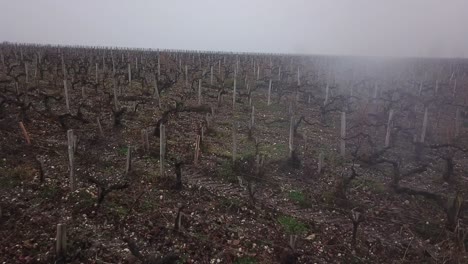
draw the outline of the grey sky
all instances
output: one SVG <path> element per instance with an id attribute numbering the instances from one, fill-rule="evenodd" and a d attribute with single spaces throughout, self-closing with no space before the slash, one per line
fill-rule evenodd
<path id="1" fill-rule="evenodd" d="M 1 13 L 0 20 L 0 41 L 135 47 L 239 51 L 359 55 L 468 57 L 468 0 L 280 0 L 169 0 L 165 1 L 83 0 L 75 1 L 55 0 L 0 0 Z"/>

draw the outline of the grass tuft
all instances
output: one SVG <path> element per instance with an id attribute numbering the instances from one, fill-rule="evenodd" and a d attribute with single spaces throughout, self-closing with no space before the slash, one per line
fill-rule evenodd
<path id="1" fill-rule="evenodd" d="M 304 233 L 308 230 L 307 226 L 303 223 L 290 216 L 282 216 L 278 218 L 278 222 L 282 225 L 288 235 L 299 235 Z"/>
<path id="2" fill-rule="evenodd" d="M 3 188 L 7 189 L 9 188 L 13 188 L 18 186 L 24 181 L 31 181 L 33 180 L 35 175 L 36 175 L 36 170 L 30 167 L 26 166 L 17 166 L 19 167 L 11 168 L 0 168 L 0 189 Z"/>
<path id="3" fill-rule="evenodd" d="M 306 197 L 304 193 L 300 191 L 293 190 L 289 192 L 289 199 L 296 203 L 301 207 L 303 208 L 307 208 L 311 207 L 311 203 L 309 199 Z"/>
<path id="4" fill-rule="evenodd" d="M 228 182 L 233 183 L 237 183 L 237 181 L 238 181 L 235 173 L 234 168 L 231 161 L 225 160 L 218 166 L 217 171 L 217 175 Z"/>

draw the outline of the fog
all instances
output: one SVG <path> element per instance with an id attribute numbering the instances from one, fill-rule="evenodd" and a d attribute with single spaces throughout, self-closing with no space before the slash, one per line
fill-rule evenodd
<path id="1" fill-rule="evenodd" d="M 249 52 L 326 54 L 428 57 L 468 57 L 468 1 L 464 0 L 394 0 L 390 1 L 364 0 L 230 0 L 185 0 L 158 1 L 88 0 L 73 1 L 53 0 L 1 0 L 0 41 L 53 44 L 69 44 L 109 46 Z"/>

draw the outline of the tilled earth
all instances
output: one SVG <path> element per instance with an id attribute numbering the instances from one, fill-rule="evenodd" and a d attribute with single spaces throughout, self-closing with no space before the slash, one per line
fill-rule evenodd
<path id="1" fill-rule="evenodd" d="M 250 111 L 246 98 L 239 98 L 233 114 L 230 94 L 215 110 L 209 130 L 205 132 L 199 164 L 193 164 L 195 140 L 206 114 L 194 112 L 171 114 L 166 125 L 167 145 L 167 164 L 164 176 L 159 173 L 159 137 L 153 135 L 157 120 L 163 115 L 155 100 L 148 100 L 133 111 L 133 102 L 120 98 L 122 106 L 126 108 L 120 127 L 113 126 L 111 108 L 105 105 L 106 94 L 90 89 L 82 99 L 81 89 L 71 89 L 72 114 L 77 113 L 79 104 L 83 119 L 68 118 L 64 121 L 68 129 L 73 129 L 78 139 L 76 157 L 77 190 L 71 193 L 68 182 L 67 131 L 54 116 L 44 114 L 38 91 L 58 93 L 45 82 L 39 82 L 39 89 L 30 91 L 32 106 L 24 123 L 31 138 L 31 145 L 26 144 L 18 125 L 20 110 L 14 105 L 4 106 L 0 120 L 0 207 L 0 260 L 4 263 L 53 263 L 55 259 L 55 243 L 56 225 L 61 222 L 67 226 L 68 249 L 66 263 L 134 263 L 140 261 L 130 250 L 129 241 L 137 245 L 142 255 L 159 257 L 176 254 L 180 263 L 289 263 L 296 257 L 299 263 L 453 263 L 467 261 L 466 255 L 457 250 L 452 234 L 445 229 L 445 213 L 436 204 L 420 197 L 394 193 L 387 185 L 391 180 L 385 171 L 362 167 L 358 168 L 359 174 L 347 192 L 347 201 L 337 201 L 332 197 L 335 179 L 342 169 L 338 160 L 339 128 L 339 114 L 330 114 L 328 125 L 321 125 L 316 107 L 301 101 L 296 107 L 296 115 L 305 115 L 312 124 L 301 125 L 295 138 L 301 164 L 298 168 L 288 165 L 289 106 L 287 98 L 268 106 L 266 102 L 266 84 L 260 84 L 251 101 L 256 108 L 256 122 L 253 134 L 265 159 L 265 174 L 251 181 L 255 186 L 255 203 L 250 196 L 246 178 L 252 170 L 250 161 L 255 151 L 255 142 L 247 136 Z M 441 193 L 452 193 L 456 187 L 440 182 L 440 171 L 430 169 L 418 176 L 402 180 L 402 184 Z M 97 204 L 98 190 L 87 178 L 96 177 L 109 184 L 129 180 L 129 188 L 110 192 L 101 204 Z M 183 92 L 183 83 L 178 84 L 161 94 L 162 109 L 169 109 Z M 363 212 L 364 218 L 358 229 L 356 243 L 352 241 L 352 222 L 349 214 L 354 207 Z M 230 166 L 232 154 L 232 120 L 236 120 L 238 171 Z M 183 189 L 174 190 L 175 174 L 173 162 L 183 160 L 182 173 Z M 297 239 L 295 250 L 289 248 L 290 231 L 281 219 L 292 219 Z M 132 170 L 128 177 L 124 175 L 127 146 L 133 146 Z M 217 105 L 216 90 L 208 87 L 204 93 L 204 104 Z M 149 129 L 150 152 L 142 150 L 141 129 Z M 321 151 L 325 153 L 325 168 L 323 173 L 317 174 L 318 155 Z M 51 104 L 53 113 L 66 112 L 63 100 Z M 143 91 L 137 82 L 126 96 L 142 96 Z M 174 230 L 177 212 L 183 205 L 181 230 Z M 105 137 L 99 137 L 96 118 L 101 120 Z M 196 99 L 185 100 L 184 105 L 196 105 Z M 459 176 L 459 186 L 466 186 L 465 178 Z M 244 180 L 240 183 L 237 176 Z"/>

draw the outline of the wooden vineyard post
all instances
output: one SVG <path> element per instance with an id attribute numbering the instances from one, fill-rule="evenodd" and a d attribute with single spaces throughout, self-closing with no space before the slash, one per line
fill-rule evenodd
<path id="1" fill-rule="evenodd" d="M 202 68 L 202 63 L 200 51 L 197 52 L 198 56 L 199 67 Z"/>
<path id="2" fill-rule="evenodd" d="M 131 146 L 128 146 L 127 151 L 126 161 L 125 174 L 126 175 L 131 171 L 132 167 L 132 150 Z"/>
<path id="3" fill-rule="evenodd" d="M 53 69 L 54 74 L 53 81 L 54 86 L 57 86 L 58 74 L 58 67 L 56 63 L 54 66 L 54 71 Z"/>
<path id="4" fill-rule="evenodd" d="M 273 76 L 273 64 L 271 56 L 269 59 L 269 70 L 268 75 L 271 79 Z"/>
<path id="5" fill-rule="evenodd" d="M 301 85 L 300 76 L 300 68 L 298 65 L 297 72 L 297 85 L 300 86 Z"/>
<path id="6" fill-rule="evenodd" d="M 198 92 L 198 105 L 200 106 L 202 103 L 202 79 L 199 79 Z"/>
<path id="7" fill-rule="evenodd" d="M 158 80 L 160 80 L 161 71 L 160 56 L 158 53 L 157 68 Z"/>
<path id="8" fill-rule="evenodd" d="M 351 212 L 351 219 L 353 224 L 352 239 L 352 245 L 354 246 L 356 243 L 356 236 L 359 224 L 363 221 L 363 219 L 362 214 L 358 211 L 354 209 L 352 209 Z"/>
<path id="9" fill-rule="evenodd" d="M 100 137 L 103 138 L 104 138 L 104 134 L 103 130 L 99 117 L 97 117 L 97 123 Z"/>
<path id="10" fill-rule="evenodd" d="M 423 83 L 421 80 L 419 87 L 418 96 L 420 97 L 422 95 Z"/>
<path id="11" fill-rule="evenodd" d="M 69 173 L 70 188 L 72 192 L 75 191 L 76 187 L 75 170 L 74 158 L 75 146 L 75 139 L 74 134 L 72 129 L 71 129 L 67 131 L 67 139 L 68 149 L 69 165 L 69 169 L 70 175 Z"/>
<path id="12" fill-rule="evenodd" d="M 203 142 L 205 133 L 205 127 L 203 126 L 201 126 L 201 134 L 200 132 L 201 136 L 201 142 Z"/>
<path id="13" fill-rule="evenodd" d="M 188 81 L 188 68 L 186 64 L 185 67 L 185 87 L 188 88 L 189 88 Z"/>
<path id="14" fill-rule="evenodd" d="M 329 87 L 328 82 L 326 86 L 325 95 L 324 106 L 328 103 L 329 95 Z"/>
<path id="15" fill-rule="evenodd" d="M 65 256 L 66 252 L 67 245 L 66 226 L 65 224 L 59 224 L 57 225 L 56 240 L 56 254 L 57 258 L 62 258 Z"/>
<path id="16" fill-rule="evenodd" d="M 213 84 L 213 67 L 211 64 L 210 69 L 210 86 L 214 85 Z"/>
<path id="17" fill-rule="evenodd" d="M 149 138 L 147 129 L 143 129 L 141 130 L 142 138 L 142 142 L 143 148 L 146 153 L 149 153 Z"/>
<path id="18" fill-rule="evenodd" d="M 385 147 L 389 147 L 390 145 L 390 141 L 392 126 L 391 128 L 393 116 L 394 111 L 392 110 L 394 109 L 390 109 L 389 114 L 387 125 L 385 141 Z"/>
<path id="19" fill-rule="evenodd" d="M 174 227 L 174 231 L 181 231 L 183 227 L 182 224 L 182 219 L 183 213 L 182 211 L 184 207 L 181 203 L 178 203 L 178 211 L 176 217 L 176 219 Z"/>
<path id="20" fill-rule="evenodd" d="M 289 156 L 292 160 L 293 159 L 294 145 L 293 146 L 294 142 L 294 116 L 291 116 L 290 122 L 289 135 Z"/>
<path id="21" fill-rule="evenodd" d="M 67 77 L 67 73 L 66 66 L 64 61 L 63 52 L 61 55 L 62 70 L 63 74 L 63 77 L 66 81 Z"/>
<path id="22" fill-rule="evenodd" d="M 131 89 L 132 80 L 131 69 L 131 65 L 129 62 L 128 67 L 128 75 L 129 89 Z"/>
<path id="23" fill-rule="evenodd" d="M 454 99 L 456 97 L 456 93 L 457 83 L 457 78 L 456 80 L 455 78 L 452 92 Z"/>
<path id="24" fill-rule="evenodd" d="M 379 93 L 379 89 L 380 89 L 378 84 L 376 83 L 374 86 L 374 91 L 372 103 L 372 106 L 374 113 L 377 113 L 379 108 L 378 101 Z"/>
<path id="25" fill-rule="evenodd" d="M 343 157 L 345 156 L 346 142 L 346 112 L 343 111 L 341 114 L 341 135 L 340 152 L 341 156 Z"/>
<path id="26" fill-rule="evenodd" d="M 30 138 L 26 129 L 22 121 L 21 122 L 20 120 L 19 125 L 22 131 L 24 137 L 27 144 L 28 145 L 32 144 L 31 143 Z"/>
<path id="27" fill-rule="evenodd" d="M 39 64 L 38 57 L 36 54 L 35 58 L 34 71 L 34 76 L 33 74 L 35 81 L 36 79 L 36 83 L 37 81 L 38 66 Z"/>
<path id="28" fill-rule="evenodd" d="M 256 61 L 253 60 L 252 64 L 253 63 L 252 73 L 252 77 L 255 78 L 256 72 Z"/>
<path id="29" fill-rule="evenodd" d="M 158 106 L 161 110 L 161 101 L 159 92 L 158 87 L 158 79 L 157 81 L 156 76 L 154 76 L 154 95 L 156 98 L 158 105 Z"/>
<path id="30" fill-rule="evenodd" d="M 271 93 L 272 85 L 272 81 L 270 78 L 269 83 L 268 90 L 267 105 L 269 106 L 271 103 Z"/>
<path id="31" fill-rule="evenodd" d="M 317 169 L 318 174 L 321 174 L 323 172 L 324 162 L 324 156 L 323 152 L 321 152 L 319 153 L 318 164 L 318 171 Z"/>
<path id="32" fill-rule="evenodd" d="M 249 91 L 248 101 L 249 107 L 252 107 L 252 95 Z"/>
<path id="33" fill-rule="evenodd" d="M 252 106 L 251 115 L 251 120 L 250 124 L 252 131 L 255 125 L 255 108 L 256 107 Z"/>
<path id="34" fill-rule="evenodd" d="M 237 76 L 234 77 L 233 92 L 233 111 L 235 110 L 236 94 L 237 78 Z"/>
<path id="35" fill-rule="evenodd" d="M 166 141 L 165 134 L 165 127 L 161 122 L 160 127 L 160 175 L 163 176 L 165 175 L 164 167 L 165 163 L 165 153 L 166 149 L 165 142 Z"/>
<path id="36" fill-rule="evenodd" d="M 296 247 L 297 235 L 290 234 L 289 237 L 289 247 L 293 250 L 295 250 Z"/>
<path id="37" fill-rule="evenodd" d="M 236 139 L 237 141 L 236 130 L 236 126 L 237 126 L 236 122 L 233 122 L 232 127 L 232 160 L 233 164 L 235 164 L 237 152 L 237 144 Z"/>
<path id="38" fill-rule="evenodd" d="M 30 83 L 29 82 L 29 69 L 27 61 L 24 66 L 25 66 L 25 76 L 26 84 Z"/>
<path id="39" fill-rule="evenodd" d="M 257 72 L 257 79 L 256 77 L 257 81 L 260 79 L 260 65 L 258 65 Z"/>
<path id="40" fill-rule="evenodd" d="M 263 155 L 260 156 L 258 153 L 256 156 L 255 173 L 257 177 L 259 176 L 263 173 L 264 169 L 264 160 L 265 156 Z"/>
<path id="41" fill-rule="evenodd" d="M 427 127 L 428 119 L 428 109 L 426 106 L 424 113 L 423 122 L 423 126 L 422 128 L 420 142 L 423 143 L 425 142 L 426 131 Z"/>
<path id="42" fill-rule="evenodd" d="M 195 147 L 194 160 L 194 164 L 197 165 L 199 160 L 200 154 L 200 147 L 201 137 L 202 136 L 198 135 L 196 137 Z"/>
<path id="43" fill-rule="evenodd" d="M 102 60 L 102 72 L 105 73 L 106 72 L 105 57 L 103 53 Z"/>
<path id="44" fill-rule="evenodd" d="M 119 105 L 117 93 L 117 83 L 114 77 L 113 82 L 113 86 L 114 102 L 114 106 L 116 111 L 120 110 L 119 109 Z"/>
<path id="45" fill-rule="evenodd" d="M 455 137 L 458 137 L 459 136 L 460 128 L 460 109 L 457 107 L 455 115 Z"/>
<path id="46" fill-rule="evenodd" d="M 112 53 L 112 49 L 111 52 L 112 66 L 113 73 L 113 77 L 115 77 L 116 72 L 115 65 L 115 61 L 114 57 Z"/>
<path id="47" fill-rule="evenodd" d="M 95 66 L 95 83 L 97 84 L 99 82 L 98 69 L 98 64 L 96 61 Z"/>
<path id="48" fill-rule="evenodd" d="M 278 81 L 281 81 L 281 66 L 280 64 L 278 71 Z"/>
<path id="49" fill-rule="evenodd" d="M 211 119 L 208 113 L 205 115 L 205 121 L 207 130 L 211 128 Z"/>
<path id="50" fill-rule="evenodd" d="M 66 102 L 66 106 L 67 112 L 70 112 L 70 107 L 69 96 L 67 84 L 67 80 L 65 79 L 63 80 L 64 88 L 65 98 Z"/>

